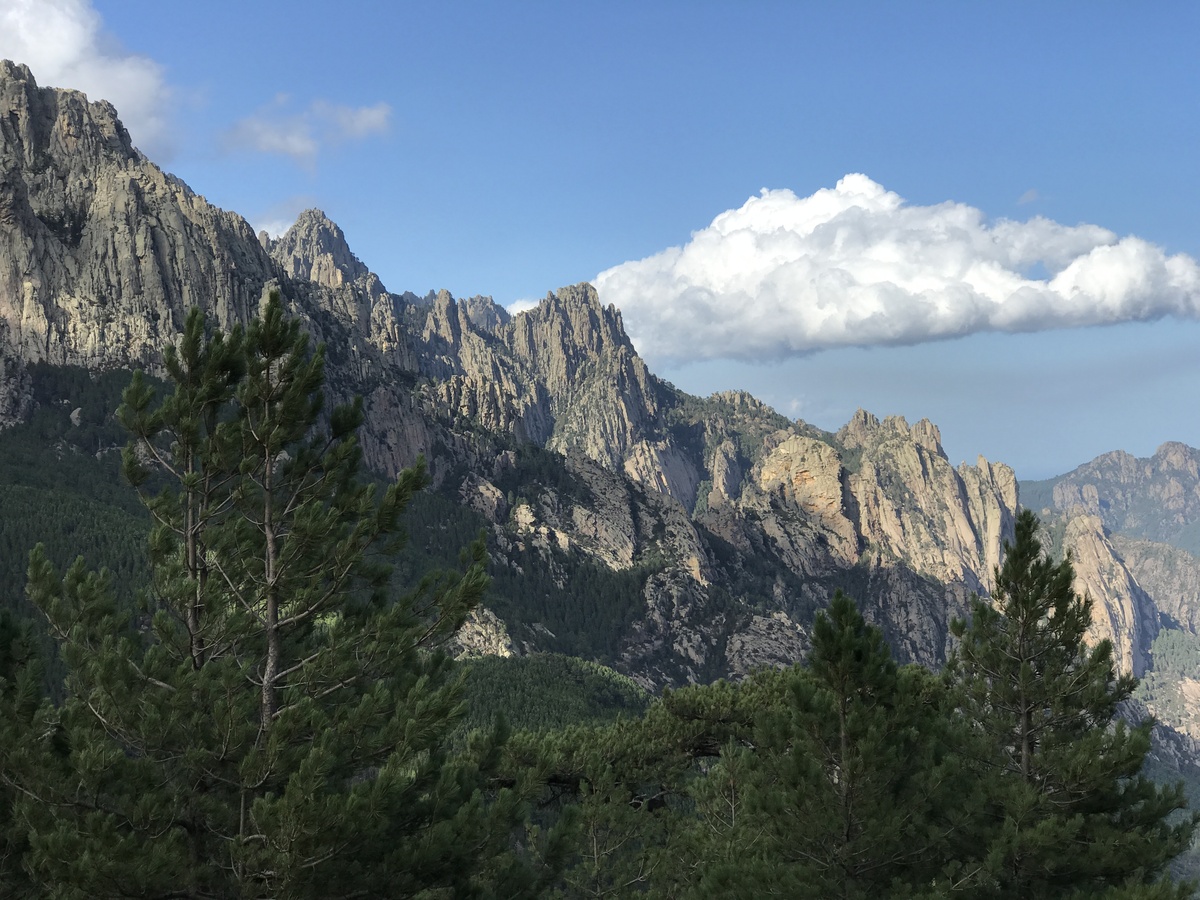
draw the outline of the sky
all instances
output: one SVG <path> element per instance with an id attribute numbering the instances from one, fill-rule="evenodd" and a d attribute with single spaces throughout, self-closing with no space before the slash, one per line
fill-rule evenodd
<path id="1" fill-rule="evenodd" d="M 656 373 L 692 394 L 744 388 L 787 415 L 835 431 L 859 408 L 937 423 L 952 463 L 983 456 L 1012 465 L 1024 480 L 1055 476 L 1112 449 L 1147 456 L 1168 439 L 1200 446 L 1200 55 L 1200 4 L 880 2 L 548 2 L 330 3 L 305 0 L 176 4 L 145 0 L 0 0 L 0 56 L 29 64 L 40 84 L 75 88 L 115 103 L 138 148 L 211 201 L 278 235 L 307 207 L 320 207 L 343 228 L 355 253 L 396 293 L 446 288 L 459 297 L 483 294 L 517 310 L 564 285 L 590 280 L 621 312 L 634 343 Z"/>

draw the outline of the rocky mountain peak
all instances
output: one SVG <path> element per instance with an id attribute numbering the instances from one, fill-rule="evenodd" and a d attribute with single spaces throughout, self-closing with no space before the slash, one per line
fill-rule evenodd
<path id="1" fill-rule="evenodd" d="M 426 343 L 435 340 L 443 341 L 450 352 L 457 352 L 461 341 L 463 326 L 458 303 L 448 290 L 439 290 L 429 307 L 422 338 Z M 469 329 L 469 318 L 465 321 Z"/>
<path id="2" fill-rule="evenodd" d="M 1200 452 L 1180 442 L 1166 442 L 1157 448 L 1152 461 L 1155 469 L 1161 472 L 1172 472 L 1193 480 L 1200 478 Z"/>
<path id="3" fill-rule="evenodd" d="M 490 297 L 478 296 L 457 300 L 445 289 L 435 292 L 415 305 L 427 309 L 423 337 L 427 341 L 434 339 L 443 341 L 451 348 L 459 348 L 464 333 L 481 336 L 502 337 L 501 331 L 511 322 L 513 317 Z M 459 359 L 460 368 L 464 361 Z"/>
<path id="4" fill-rule="evenodd" d="M 911 428 L 911 436 L 916 444 L 938 455 L 944 455 L 940 440 L 940 430 L 928 418 L 922 418 Z"/>
<path id="5" fill-rule="evenodd" d="M 287 276 L 300 281 L 308 281 L 332 289 L 339 288 L 371 274 L 368 269 L 352 252 L 341 228 L 318 209 L 308 209 L 301 213 L 294 224 L 278 239 L 270 242 L 271 255 L 280 265 Z"/>
<path id="6" fill-rule="evenodd" d="M 0 63 L 0 280 L 0 355 L 17 360 L 102 366 L 135 363 L 154 365 L 165 344 L 177 333 L 190 306 L 209 309 L 223 328 L 246 318 L 277 271 L 243 218 L 214 207 L 136 152 L 111 103 L 90 101 L 80 92 L 38 87 L 27 67 Z"/>
<path id="7" fill-rule="evenodd" d="M 36 83 L 33 74 L 27 65 L 6 59 L 0 59 L 0 80 L 24 81 L 33 84 L 36 88 Z"/>
<path id="8" fill-rule="evenodd" d="M 739 413 L 745 413 L 753 415 L 769 415 L 774 414 L 774 410 L 765 403 L 744 390 L 735 389 L 715 392 L 711 395 L 710 400 L 726 405 L 732 410 Z"/>
<path id="9" fill-rule="evenodd" d="M 859 449 L 873 442 L 874 438 L 878 431 L 880 423 L 877 417 L 863 409 L 858 408 L 847 424 L 842 427 L 836 434 L 838 441 L 848 449 Z"/>
<path id="10" fill-rule="evenodd" d="M 909 441 L 938 456 L 943 455 L 939 429 L 929 420 L 923 418 L 911 427 L 903 416 L 887 416 L 882 421 L 872 414 L 862 409 L 858 409 L 847 424 L 837 432 L 836 438 L 846 449 L 861 449 L 873 447 L 890 440 Z"/>
<path id="11" fill-rule="evenodd" d="M 114 107 L 105 100 L 89 103 L 87 96 L 78 91 L 40 88 L 28 67 L 8 60 L 0 60 L 0 164 L 5 170 L 18 163 L 37 172 L 53 168 L 60 172 L 92 169 L 102 160 L 132 160 L 140 158 Z"/>
<path id="12" fill-rule="evenodd" d="M 489 296 L 474 296 L 461 301 L 460 304 L 473 326 L 487 333 L 496 333 L 504 326 L 510 322 L 512 317 L 506 309 L 499 305 Z"/>
<path id="13" fill-rule="evenodd" d="M 613 305 L 603 306 L 592 284 L 582 283 L 561 288 L 557 292 L 549 293 L 537 306 L 518 315 L 514 320 L 515 336 L 531 358 L 551 349 L 563 351 L 576 360 L 579 355 L 595 355 L 623 348 L 631 355 L 636 355 L 625 331 L 620 314 Z"/>
<path id="14" fill-rule="evenodd" d="M 1153 457 L 1139 459 L 1124 451 L 1106 453 L 1051 482 L 1050 496 L 1053 508 L 1059 512 L 1075 514 L 1082 512 L 1100 517 L 1106 529 L 1152 540 L 1169 543 L 1194 553 L 1200 553 L 1200 532 L 1195 523 L 1200 521 L 1200 451 L 1177 442 L 1168 442 L 1159 447 Z"/>

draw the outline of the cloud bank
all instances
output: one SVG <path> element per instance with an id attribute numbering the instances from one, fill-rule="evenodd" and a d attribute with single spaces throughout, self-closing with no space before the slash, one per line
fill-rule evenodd
<path id="1" fill-rule="evenodd" d="M 0 0 L 0 57 L 29 65 L 40 85 L 76 89 L 87 93 L 90 100 L 108 99 L 117 108 L 136 145 L 153 158 L 166 161 L 174 152 L 167 120 L 172 95 L 160 65 L 149 58 L 125 52 L 104 32 L 100 15 L 87 0 Z"/>
<path id="2" fill-rule="evenodd" d="M 315 100 L 300 112 L 289 112 L 291 97 L 279 95 L 272 104 L 235 123 L 222 137 L 226 150 L 272 153 L 290 157 L 300 165 L 312 168 L 322 147 L 362 139 L 387 132 L 390 124 L 391 106 L 382 102 L 371 106 L 353 107 Z"/>
<path id="3" fill-rule="evenodd" d="M 656 360 L 730 359 L 753 360 L 778 359 L 833 347 L 912 344 L 988 331 L 1025 332 L 1178 316 L 1200 318 L 1200 268 L 1192 257 L 1167 254 L 1149 242 L 1092 225 L 1065 226 L 1038 216 L 1024 223 L 1002 219 L 990 223 L 980 210 L 955 202 L 915 207 L 862 174 L 853 174 L 803 199 L 789 190 L 765 190 L 739 208 L 723 213 L 685 245 L 605 270 L 594 281 L 603 301 L 618 306 L 641 353 Z"/>

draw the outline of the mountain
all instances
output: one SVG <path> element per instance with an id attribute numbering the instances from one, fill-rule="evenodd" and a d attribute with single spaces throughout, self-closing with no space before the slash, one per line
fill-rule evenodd
<path id="1" fill-rule="evenodd" d="M 785 418 L 742 391 L 694 398 L 652 374 L 625 333 L 620 314 L 585 283 L 555 290 L 530 310 L 513 316 L 489 298 L 391 292 L 352 251 L 341 229 L 318 210 L 309 210 L 279 239 L 257 234 L 242 217 L 215 207 L 135 150 L 113 107 L 72 91 L 41 88 L 25 66 L 0 61 L 0 423 L 14 425 L 47 410 L 46 368 L 76 366 L 96 373 L 135 365 L 157 372 L 162 348 L 179 335 L 188 308 L 199 304 L 222 328 L 251 319 L 273 289 L 327 348 L 329 385 L 336 398 L 364 397 L 363 452 L 369 467 L 386 476 L 426 456 L 436 485 L 427 516 L 448 536 L 488 530 L 495 588 L 490 610 L 481 612 L 460 640 L 478 652 L 562 651 L 611 663 L 647 688 L 744 674 L 758 666 L 790 663 L 805 653 L 812 616 L 842 588 L 881 626 L 900 659 L 937 665 L 949 649 L 949 624 L 976 591 L 985 594 L 1019 504 L 1013 470 L 982 458 L 973 466 L 949 464 L 934 424 L 859 412 L 835 434 Z M 1152 664 L 1150 649 L 1166 619 L 1190 630 L 1194 619 L 1184 598 L 1167 598 L 1188 566 L 1159 561 L 1157 582 L 1130 569 L 1133 553 L 1098 507 L 1058 528 L 1080 565 L 1080 581 L 1098 601 L 1096 635 L 1114 638 L 1121 664 L 1141 674 Z M 1131 486 L 1122 523 L 1141 511 Z M 82 408 L 71 395 L 52 402 Z"/>
<path id="2" fill-rule="evenodd" d="M 32 405 L 31 365 L 42 362 L 100 370 L 137 364 L 154 371 L 162 348 L 177 335 L 189 307 L 200 304 L 223 328 L 250 319 L 273 288 L 328 348 L 330 384 L 338 396 L 365 396 L 364 455 L 373 469 L 389 475 L 425 454 L 442 494 L 457 498 L 490 526 L 496 566 L 517 565 L 532 552 L 560 583 L 577 561 L 637 575 L 643 607 L 622 624 L 614 661 L 645 684 L 660 685 L 738 673 L 801 656 L 811 615 L 841 586 L 860 598 L 905 658 L 935 663 L 945 654 L 948 615 L 961 611 L 970 591 L 984 589 L 1016 505 L 1015 478 L 1004 466 L 950 467 L 932 425 L 860 414 L 836 435 L 786 420 L 744 393 L 692 398 L 652 375 L 628 339 L 618 310 L 603 306 L 589 284 L 559 289 L 529 311 L 513 317 L 489 299 L 391 293 L 354 255 L 337 225 L 312 209 L 278 240 L 255 234 L 243 218 L 215 207 L 137 152 L 111 106 L 71 91 L 40 88 L 27 68 L 6 62 L 0 65 L 0 353 L 5 421 L 21 420 Z M 481 624 L 488 646 L 553 647 L 551 630 L 513 618 Z"/>
<path id="3" fill-rule="evenodd" d="M 1115 638 L 1123 656 L 1142 679 L 1140 698 L 1154 715 L 1195 739 L 1200 734 L 1200 556 L 1200 451 L 1178 442 L 1163 443 L 1150 458 L 1137 458 L 1123 451 L 1108 452 L 1060 477 L 1020 485 L 1023 498 L 1061 538 L 1061 550 L 1072 553 L 1079 583 L 1100 601 L 1095 633 Z"/>
<path id="4" fill-rule="evenodd" d="M 1169 544 L 1194 554 L 1200 554 L 1200 451 L 1177 442 L 1168 442 L 1159 447 L 1151 458 L 1137 458 L 1123 451 L 1108 452 L 1060 477 L 1023 486 L 1032 505 L 1061 513 L 1080 510 L 1099 517 L 1106 529 L 1151 541 Z"/>

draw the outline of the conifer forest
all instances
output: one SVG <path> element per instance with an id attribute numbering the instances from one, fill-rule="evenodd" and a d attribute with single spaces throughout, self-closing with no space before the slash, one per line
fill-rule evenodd
<path id="1" fill-rule="evenodd" d="M 899 662 L 856 598 L 841 591 L 815 616 L 804 661 L 659 691 L 619 673 L 620 635 L 632 625 L 654 558 L 619 571 L 563 557 L 555 583 L 530 549 L 520 565 L 493 566 L 479 521 L 434 486 L 422 462 L 387 481 L 365 467 L 358 437 L 364 406 L 327 401 L 326 352 L 274 297 L 248 325 L 223 330 L 197 309 L 164 359 L 163 376 L 45 367 L 37 415 L 0 435 L 0 880 L 5 898 L 813 898 L 1190 898 L 1188 854 L 1197 822 L 1180 783 L 1150 776 L 1151 720 L 1133 701 L 1138 681 L 1119 669 L 1111 641 L 1086 639 L 1094 609 L 1033 512 L 1021 510 L 994 575 L 995 589 L 951 624 L 946 664 L 938 668 Z M 454 635 L 485 604 L 506 619 L 541 622 L 558 650 L 454 659 Z M 546 452 L 526 447 L 515 466 L 552 478 Z M 89 416 L 71 423 L 66 395 Z"/>

